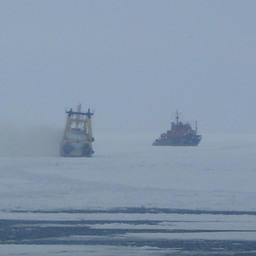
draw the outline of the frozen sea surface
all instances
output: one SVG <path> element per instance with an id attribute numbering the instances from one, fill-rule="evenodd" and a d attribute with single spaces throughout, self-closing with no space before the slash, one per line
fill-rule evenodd
<path id="1" fill-rule="evenodd" d="M 0 163 L 0 192 L 1 196 L 0 213 L 0 255 L 157 255 L 256 255 L 256 188 L 255 184 L 256 176 L 255 158 L 256 150 L 256 135 L 245 135 L 230 134 L 228 135 L 204 135 L 202 143 L 197 147 L 151 147 L 153 139 L 149 136 L 98 136 L 95 145 L 96 155 L 91 158 L 59 158 L 56 152 L 38 150 L 35 144 L 32 150 L 2 156 Z"/>
<path id="2" fill-rule="evenodd" d="M 1 183 L 0 192 L 2 196 L 0 210 L 29 209 L 77 209 L 127 207 L 151 207 L 218 210 L 256 210 L 255 198 L 256 194 L 256 167 L 255 163 L 256 147 L 256 136 L 250 135 L 244 137 L 236 135 L 217 135 L 206 137 L 198 147 L 154 147 L 150 145 L 154 138 L 140 137 L 98 138 L 95 147 L 96 155 L 91 158 L 59 158 L 56 151 L 54 156 L 36 156 L 36 148 L 30 152 L 32 156 L 22 157 L 2 157 L 0 163 L 0 177 Z"/>

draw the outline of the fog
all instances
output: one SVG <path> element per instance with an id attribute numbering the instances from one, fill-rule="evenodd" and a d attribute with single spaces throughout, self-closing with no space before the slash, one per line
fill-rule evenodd
<path id="1" fill-rule="evenodd" d="M 0 0 L 0 196 L 0 255 L 52 255 L 107 255 L 133 255 L 175 255 L 242 255 L 255 254 L 256 220 L 256 188 L 255 184 L 256 126 L 255 112 L 256 106 L 256 50 L 256 0 L 243 0 Z M 66 122 L 66 110 L 73 109 L 82 103 L 82 111 L 92 110 L 93 149 L 95 153 L 92 158 L 76 157 L 60 157 L 59 147 Z M 199 134 L 203 137 L 198 147 L 163 147 L 152 146 L 153 142 L 169 129 L 178 109 L 182 121 L 191 123 L 193 129 L 197 120 Z M 81 135 L 79 130 L 75 129 L 67 136 L 68 140 L 64 141 L 61 154 L 65 156 L 92 155 L 90 125 L 87 136 Z M 191 136 L 192 133 L 180 138 L 180 143 L 196 144 L 200 137 Z M 76 145 L 79 136 L 87 140 Z M 177 129 L 175 137 L 179 137 L 183 129 Z"/>
<path id="2" fill-rule="evenodd" d="M 18 140 L 22 141 L 20 130 L 32 137 L 39 138 L 43 141 L 56 141 L 61 135 L 65 120 L 65 109 L 73 107 L 80 103 L 86 108 L 90 107 L 96 112 L 93 121 L 95 137 L 102 133 L 128 133 L 132 132 L 141 133 L 147 132 L 157 136 L 161 132 L 166 130 L 177 109 L 181 112 L 182 119 L 191 122 L 198 120 L 199 129 L 202 134 L 209 132 L 238 132 L 243 133 L 254 132 L 256 128 L 254 113 L 256 107 L 255 98 L 256 87 L 255 62 L 255 25 L 256 19 L 255 15 L 256 1 L 221 0 L 211 1 L 196 0 L 192 1 L 151 0 L 85 1 L 48 0 L 38 1 L 29 0 L 17 1 L 1 0 L 0 5 L 0 41 L 1 57 L 0 62 L 1 130 L 7 130 L 11 135 L 2 135 L 4 141 Z M 32 144 L 38 139 L 31 139 Z"/>
<path id="3" fill-rule="evenodd" d="M 59 153 L 59 145 L 61 138 L 62 132 L 61 130 L 46 126 L 26 126 L 16 126 L 12 124 L 5 124 L 0 127 L 0 145 L 1 143 L 0 152 L 0 156 L 3 157 L 36 157 L 57 156 Z"/>

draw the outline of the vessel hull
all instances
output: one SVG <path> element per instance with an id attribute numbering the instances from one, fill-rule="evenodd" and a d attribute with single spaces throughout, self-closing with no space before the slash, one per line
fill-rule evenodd
<path id="1" fill-rule="evenodd" d="M 199 144 L 201 140 L 201 136 L 200 135 L 196 135 L 194 136 L 181 137 L 177 137 L 162 139 L 158 139 L 154 141 L 152 145 L 155 146 L 196 146 Z"/>
<path id="2" fill-rule="evenodd" d="M 92 156 L 94 152 L 90 146 L 89 144 L 83 143 L 70 143 L 64 142 L 66 143 L 61 143 L 60 148 L 60 155 L 64 157 L 90 157 Z"/>

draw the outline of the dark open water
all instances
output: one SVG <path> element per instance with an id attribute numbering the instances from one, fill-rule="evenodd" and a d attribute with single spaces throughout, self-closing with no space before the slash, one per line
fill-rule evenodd
<path id="1" fill-rule="evenodd" d="M 0 220 L 0 255 L 6 255 L 10 256 L 19 255 L 45 255 L 49 256 L 56 255 L 157 255 L 195 255 L 199 256 L 210 255 L 222 256 L 233 255 L 239 256 L 250 255 L 256 255 L 256 231 L 243 224 L 247 217 L 252 221 L 256 220 L 256 212 L 230 211 L 205 211 L 170 209 L 148 208 L 118 208 L 120 209 L 100 210 L 79 210 L 49 211 L 45 212 L 39 211 L 28 212 L 24 211 L 16 211 L 17 214 L 46 214 L 53 214 L 57 217 L 63 214 L 69 214 L 71 220 L 48 220 L 4 219 Z M 239 220 L 240 216 L 243 218 L 238 228 L 225 228 L 233 225 L 230 222 Z M 72 217 L 78 214 L 85 217 L 78 220 L 72 220 Z M 49 250 L 53 245 L 57 246 L 55 250 Z M 74 254 L 75 248 L 79 248 L 78 252 Z M 38 247 L 31 247 L 35 245 L 41 245 Z M 165 217 L 161 219 L 162 213 Z M 93 219 L 94 215 L 99 217 Z M 225 239 L 220 239 L 223 235 Z M 12 250 L 16 246 L 17 250 Z M 111 248 L 110 252 L 107 248 Z M 62 245 L 65 250 L 62 250 Z"/>

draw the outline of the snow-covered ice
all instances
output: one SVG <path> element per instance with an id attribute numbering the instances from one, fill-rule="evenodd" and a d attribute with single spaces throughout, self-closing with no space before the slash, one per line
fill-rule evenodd
<path id="1" fill-rule="evenodd" d="M 139 136 L 101 136 L 96 137 L 95 149 L 96 153 L 93 158 L 62 158 L 57 155 L 58 151 L 53 155 L 47 155 L 47 152 L 36 154 L 36 147 L 30 154 L 26 150 L 26 156 L 18 155 L 1 157 L 0 165 L 1 195 L 1 203 L 0 207 L 1 211 L 16 210 L 79 209 L 125 207 L 156 207 L 190 209 L 225 210 L 256 210 L 255 200 L 256 196 L 256 188 L 255 184 L 256 176 L 255 158 L 256 150 L 256 135 L 221 134 L 223 135 L 204 135 L 202 142 L 198 147 L 155 147 L 151 146 L 153 138 L 145 135 Z"/>
<path id="2" fill-rule="evenodd" d="M 38 143 L 34 141 L 32 147 L 25 147 L 23 152 L 21 144 L 15 149 L 15 143 L 5 152 L 0 153 L 0 187 L 1 201 L 0 208 L 1 234 L 8 230 L 7 238 L 1 238 L 0 253 L 7 256 L 22 255 L 42 255 L 46 256 L 67 255 L 198 255 L 198 245 L 200 249 L 200 255 L 208 255 L 209 250 L 221 255 L 234 255 L 238 251 L 253 253 L 255 249 L 256 215 L 256 188 L 255 184 L 256 176 L 255 160 L 256 148 L 256 135 L 250 134 L 204 135 L 202 142 L 198 147 L 153 147 L 151 144 L 154 138 L 145 134 L 141 135 L 110 136 L 102 135 L 96 136 L 95 150 L 96 154 L 91 158 L 59 158 L 56 140 L 46 140 L 42 148 L 44 135 Z"/>

